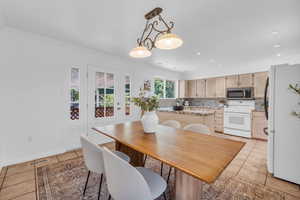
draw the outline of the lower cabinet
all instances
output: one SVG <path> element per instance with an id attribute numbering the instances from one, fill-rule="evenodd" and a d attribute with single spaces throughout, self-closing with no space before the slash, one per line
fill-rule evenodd
<path id="1" fill-rule="evenodd" d="M 267 140 L 267 136 L 264 132 L 264 128 L 268 127 L 267 126 L 267 121 L 265 117 L 265 113 L 264 112 L 254 111 L 252 113 L 252 138 L 264 140 Z"/>

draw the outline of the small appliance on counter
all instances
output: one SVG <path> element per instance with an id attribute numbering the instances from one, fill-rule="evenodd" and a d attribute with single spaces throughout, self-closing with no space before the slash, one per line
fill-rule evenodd
<path id="1" fill-rule="evenodd" d="M 189 101 L 184 101 L 184 106 L 189 106 Z"/>
<path id="2" fill-rule="evenodd" d="M 180 105 L 175 105 L 177 106 L 173 106 L 173 110 L 176 111 L 182 111 L 184 108 L 184 106 Z"/>

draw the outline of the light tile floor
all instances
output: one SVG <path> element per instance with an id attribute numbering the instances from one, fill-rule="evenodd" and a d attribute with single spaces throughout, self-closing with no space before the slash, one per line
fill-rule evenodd
<path id="1" fill-rule="evenodd" d="M 247 139 L 220 134 L 214 134 L 219 137 L 223 137 L 246 142 L 246 144 L 242 150 L 225 170 L 218 179 L 221 180 L 227 180 L 231 178 L 269 188 L 274 191 L 278 191 L 284 195 L 285 200 L 300 200 L 300 186 L 298 185 L 274 178 L 267 172 L 266 161 L 267 143 L 262 141 Z M 81 150 L 77 150 L 62 154 L 36 160 L 6 167 L 3 168 L 0 175 L 0 200 L 37 200 L 36 193 L 36 168 L 47 165 L 82 156 Z M 107 147 L 113 148 L 113 144 L 108 144 Z"/>

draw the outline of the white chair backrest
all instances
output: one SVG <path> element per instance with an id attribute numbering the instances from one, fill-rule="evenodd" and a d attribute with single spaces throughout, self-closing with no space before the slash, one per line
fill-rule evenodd
<path id="1" fill-rule="evenodd" d="M 86 167 L 91 171 L 100 174 L 104 172 L 104 162 L 103 158 L 102 149 L 88 139 L 87 136 L 81 136 L 80 138 L 82 147 L 83 155 L 85 162 Z"/>
<path id="2" fill-rule="evenodd" d="M 192 131 L 194 132 L 201 133 L 205 134 L 210 135 L 211 133 L 210 129 L 205 125 L 201 124 L 190 124 L 186 126 L 182 129 Z"/>
<path id="3" fill-rule="evenodd" d="M 106 148 L 104 148 L 103 151 L 104 163 L 107 183 L 109 191 L 114 200 L 153 200 L 151 194 L 150 188 L 142 175 L 131 165 L 114 154 Z"/>
<path id="4" fill-rule="evenodd" d="M 178 129 L 182 128 L 181 127 L 181 126 L 180 122 L 179 122 L 175 120 L 168 120 L 163 122 L 160 124 L 171 127 Z"/>

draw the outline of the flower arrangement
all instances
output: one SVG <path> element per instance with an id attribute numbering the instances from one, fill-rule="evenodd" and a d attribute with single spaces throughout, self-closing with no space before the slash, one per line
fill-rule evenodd
<path id="1" fill-rule="evenodd" d="M 142 111 L 148 112 L 155 111 L 159 106 L 159 100 L 157 96 L 150 96 L 146 95 L 146 91 L 145 91 L 141 89 L 139 95 L 139 97 L 136 97 L 132 98 L 132 102 L 135 103 L 133 104 L 141 108 Z"/>
<path id="2" fill-rule="evenodd" d="M 289 87 L 290 91 L 291 90 L 295 93 L 299 95 L 300 95 L 300 86 L 299 88 L 298 84 L 294 85 L 290 84 Z M 300 118 L 300 112 L 294 111 L 293 110 L 292 115 L 293 115 L 299 118 Z M 298 104 L 300 105 L 300 101 Z"/>

